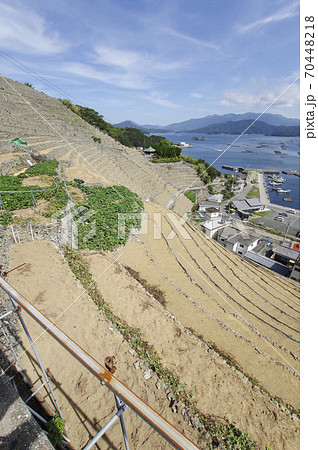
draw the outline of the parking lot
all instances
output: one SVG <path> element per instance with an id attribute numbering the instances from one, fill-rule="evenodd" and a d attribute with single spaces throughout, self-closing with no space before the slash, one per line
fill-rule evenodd
<path id="1" fill-rule="evenodd" d="M 269 214 L 264 217 L 257 218 L 256 216 L 253 217 L 253 221 L 270 228 L 277 230 L 281 232 L 286 233 L 286 232 L 291 235 L 296 236 L 300 229 L 300 220 L 299 213 L 293 214 L 287 212 L 287 208 L 279 207 L 275 206 L 275 210 L 273 209 Z M 283 212 L 288 216 L 283 216 L 281 221 L 275 219 L 278 215 Z"/>

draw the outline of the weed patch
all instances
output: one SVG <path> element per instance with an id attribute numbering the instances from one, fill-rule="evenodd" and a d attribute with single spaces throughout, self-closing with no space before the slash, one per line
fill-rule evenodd
<path id="1" fill-rule="evenodd" d="M 133 278 L 141 284 L 146 290 L 148 292 L 160 303 L 162 304 L 165 308 L 167 303 L 166 301 L 164 292 L 157 286 L 152 285 L 148 283 L 145 279 L 140 276 L 139 272 L 135 271 L 135 270 L 128 266 L 125 266 L 125 268 Z"/>

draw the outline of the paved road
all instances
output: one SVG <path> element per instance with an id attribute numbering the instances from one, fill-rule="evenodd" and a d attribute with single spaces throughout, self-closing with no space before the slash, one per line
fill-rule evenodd
<path id="1" fill-rule="evenodd" d="M 221 212 L 224 219 L 228 219 L 230 216 L 225 211 L 225 205 L 234 199 L 241 199 L 246 198 L 247 193 L 256 185 L 250 182 L 254 180 L 258 181 L 258 185 L 260 194 L 260 202 L 265 205 L 267 209 L 272 210 L 267 216 L 258 218 L 254 215 L 253 220 L 259 224 L 287 234 L 296 237 L 300 229 L 300 213 L 297 209 L 295 214 L 289 213 L 290 207 L 278 205 L 270 203 L 269 196 L 267 190 L 264 174 L 260 172 L 252 172 L 248 174 L 246 185 L 243 190 L 229 201 L 224 202 L 221 206 Z M 273 219 L 280 213 L 284 213 L 288 215 L 283 218 L 283 222 Z M 260 229 L 259 231 L 264 235 L 269 234 Z"/>
<path id="2" fill-rule="evenodd" d="M 300 219 L 299 214 L 292 214 L 286 213 L 288 217 L 283 217 L 283 222 L 278 221 L 274 219 L 281 211 L 273 210 L 266 216 L 258 218 L 253 217 L 253 221 L 265 226 L 279 231 L 283 233 L 286 233 L 295 237 L 300 230 Z M 271 209 L 273 209 L 272 206 L 271 204 Z"/>

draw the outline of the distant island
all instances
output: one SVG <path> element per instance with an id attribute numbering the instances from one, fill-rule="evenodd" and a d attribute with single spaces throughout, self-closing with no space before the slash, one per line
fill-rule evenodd
<path id="1" fill-rule="evenodd" d="M 300 136 L 300 126 L 276 126 L 268 124 L 262 121 L 244 120 L 240 121 L 232 122 L 228 122 L 220 124 L 216 124 L 205 127 L 195 130 L 191 130 L 192 132 L 212 134 L 260 134 L 268 136 Z"/>

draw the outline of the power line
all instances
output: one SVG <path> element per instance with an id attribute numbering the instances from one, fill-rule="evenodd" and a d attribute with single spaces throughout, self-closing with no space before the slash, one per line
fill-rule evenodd
<path id="1" fill-rule="evenodd" d="M 46 86 L 60 94 L 66 95 L 68 98 L 73 100 L 85 107 L 90 108 L 86 103 L 75 97 L 66 91 L 60 88 L 39 74 L 22 63 L 18 60 L 7 53 L 0 49 L 0 56 L 11 64 L 15 66 L 19 69 L 26 73 L 29 73 L 36 79 L 40 82 L 46 85 Z M 106 121 L 111 123 L 107 118 Z"/>

